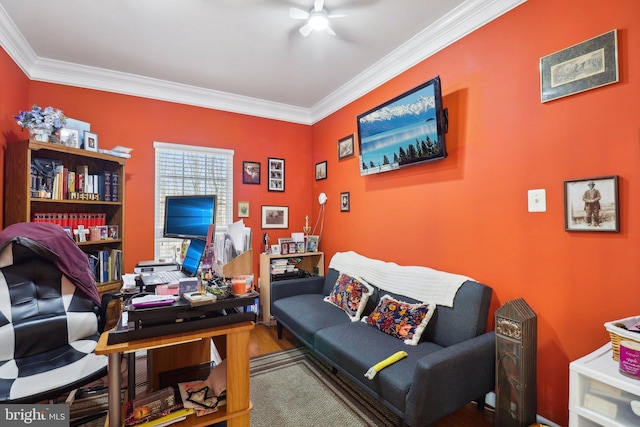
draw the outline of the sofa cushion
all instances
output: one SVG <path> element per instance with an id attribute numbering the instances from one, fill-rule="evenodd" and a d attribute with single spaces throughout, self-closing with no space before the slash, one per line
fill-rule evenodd
<path id="1" fill-rule="evenodd" d="M 351 376 L 370 393 L 381 398 L 400 410 L 404 412 L 406 395 L 410 389 L 417 361 L 422 357 L 440 351 L 442 347 L 430 342 L 421 341 L 417 346 L 407 346 L 402 341 L 384 333 L 362 322 L 351 322 L 318 330 L 314 338 L 315 351 L 336 366 Z M 370 367 L 401 350 L 407 352 L 408 356 L 377 373 L 373 380 L 367 380 L 364 375 Z"/>
<path id="2" fill-rule="evenodd" d="M 413 345 L 417 345 L 423 332 L 432 316 L 435 309 L 435 305 L 427 303 L 419 303 L 415 304 L 402 301 L 393 298 L 389 295 L 384 295 L 380 300 L 375 310 L 362 321 L 390 335 L 403 340 L 405 344 Z"/>
<path id="3" fill-rule="evenodd" d="M 328 269 L 326 274 L 325 276 L 325 280 L 323 290 L 323 295 L 326 296 L 330 294 L 340 273 L 336 270 L 332 269 Z"/>
<path id="4" fill-rule="evenodd" d="M 351 323 L 348 317 L 344 315 L 343 311 L 334 305 L 328 304 L 323 301 L 324 296 L 319 294 L 302 294 L 281 299 L 274 301 L 271 308 L 271 312 L 278 322 L 292 332 L 307 345 L 313 347 L 313 337 L 315 332 L 320 329 L 344 323 Z"/>
<path id="5" fill-rule="evenodd" d="M 340 274 L 336 281 L 333 289 L 329 295 L 323 299 L 324 301 L 334 305 L 343 310 L 352 321 L 359 321 L 369 297 L 373 294 L 373 287 L 364 281 L 350 276 L 346 274 Z"/>

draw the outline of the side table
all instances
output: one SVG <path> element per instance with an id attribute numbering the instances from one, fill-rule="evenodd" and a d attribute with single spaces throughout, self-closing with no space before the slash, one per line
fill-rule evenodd
<path id="1" fill-rule="evenodd" d="M 116 344 L 107 344 L 108 332 L 102 333 L 94 353 L 99 355 L 104 354 L 108 355 L 108 401 L 109 405 L 108 424 L 118 419 L 117 425 L 122 425 L 122 417 L 120 395 L 121 384 L 120 371 L 120 361 L 121 355 L 141 350 L 147 350 L 194 342 L 215 337 L 226 337 L 227 365 L 227 403 L 216 412 L 206 416 L 198 417 L 191 415 L 187 419 L 175 425 L 195 427 L 205 426 L 226 420 L 228 427 L 249 427 L 251 407 L 250 398 L 249 367 L 249 344 L 250 332 L 255 326 L 253 322 L 242 322 L 229 325 L 213 327 L 186 332 L 124 342 Z"/>

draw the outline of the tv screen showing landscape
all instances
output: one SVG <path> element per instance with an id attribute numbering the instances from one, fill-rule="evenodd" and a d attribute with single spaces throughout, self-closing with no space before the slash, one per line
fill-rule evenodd
<path id="1" fill-rule="evenodd" d="M 367 175 L 396 169 L 408 165 L 445 158 L 447 156 L 445 144 L 445 115 L 443 111 L 440 81 L 438 76 L 427 82 L 377 107 L 362 114 L 357 117 L 361 175 Z"/>

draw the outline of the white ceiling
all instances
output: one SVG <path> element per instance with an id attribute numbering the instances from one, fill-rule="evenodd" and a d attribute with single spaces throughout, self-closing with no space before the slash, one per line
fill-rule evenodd
<path id="1" fill-rule="evenodd" d="M 314 123 L 441 49 L 525 1 L 519 0 L 325 0 L 325 6 L 331 14 L 348 13 L 347 17 L 331 19 L 330 25 L 337 35 L 315 32 L 305 39 L 297 30 L 305 22 L 289 18 L 289 7 L 310 10 L 314 0 L 44 0 L 0 0 L 0 43 L 31 79 L 110 91 L 307 124 Z"/>

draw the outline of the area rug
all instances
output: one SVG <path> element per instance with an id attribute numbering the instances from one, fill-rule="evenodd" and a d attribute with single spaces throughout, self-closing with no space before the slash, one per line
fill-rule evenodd
<path id="1" fill-rule="evenodd" d="M 341 374 L 333 374 L 330 367 L 305 347 L 281 351 L 251 359 L 251 399 L 253 406 L 251 421 L 251 427 L 295 426 L 300 427 L 335 426 L 347 427 L 368 426 L 396 426 L 399 418 Z"/>
<path id="2" fill-rule="evenodd" d="M 398 426 L 398 417 L 341 374 L 332 373 L 331 367 L 303 346 L 291 349 L 255 357 L 250 360 L 250 386 L 253 409 L 251 413 L 251 427 L 299 427 L 338 426 L 345 427 Z M 107 408 L 106 389 L 104 393 L 78 400 L 71 407 L 72 418 L 97 413 Z M 136 357 L 136 388 L 146 385 L 146 357 Z M 89 420 L 83 424 L 76 424 L 72 422 L 72 426 L 93 427 L 104 426 L 105 415 L 100 414 L 97 419 Z"/>

